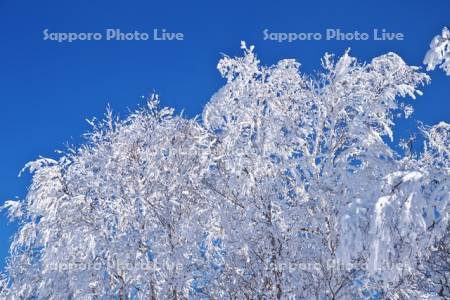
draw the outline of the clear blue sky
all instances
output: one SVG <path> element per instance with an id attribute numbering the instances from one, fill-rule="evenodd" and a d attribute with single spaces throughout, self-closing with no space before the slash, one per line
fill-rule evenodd
<path id="1" fill-rule="evenodd" d="M 184 110 L 189 117 L 198 114 L 211 95 L 224 83 L 215 68 L 221 53 L 240 55 L 239 43 L 241 39 L 256 46 L 256 51 L 264 64 L 272 64 L 283 58 L 297 58 L 302 64 L 302 70 L 309 73 L 320 68 L 320 59 L 326 51 L 341 55 L 348 46 L 352 48 L 351 54 L 363 60 L 391 51 L 398 53 L 410 64 L 420 65 L 432 37 L 440 32 L 444 25 L 450 25 L 450 1 L 301 1 L 203 1 L 116 1 L 26 1 L 0 0 L 0 179 L 0 204 L 9 199 L 24 197 L 30 179 L 28 175 L 17 178 L 18 173 L 25 163 L 40 156 L 56 157 L 54 149 L 64 149 L 64 143 L 81 144 L 81 134 L 90 128 L 84 119 L 102 115 L 108 103 L 122 116 L 142 102 L 140 96 L 149 94 L 154 90 L 160 94 L 163 104 Z M 424 89 L 425 95 L 415 102 L 416 111 L 413 120 L 400 123 L 396 132 L 407 132 L 414 129 L 416 119 L 432 125 L 442 120 L 450 122 L 450 77 L 445 77 L 442 71 L 435 71 L 431 74 L 434 83 Z M 42 32 L 46 27 L 51 32 L 103 32 L 107 28 L 118 28 L 125 32 L 130 31 L 151 32 L 155 28 L 184 33 L 184 41 L 173 42 L 139 41 L 90 41 L 67 43 L 44 41 Z M 375 28 L 404 33 L 405 41 L 307 41 L 284 43 L 263 40 L 263 31 L 266 27 L 271 32 L 323 32 L 328 28 L 339 28 L 346 32 L 371 32 Z M 0 213 L 0 269 L 7 254 L 12 232 L 16 229 L 16 224 L 8 224 L 4 213 Z"/>

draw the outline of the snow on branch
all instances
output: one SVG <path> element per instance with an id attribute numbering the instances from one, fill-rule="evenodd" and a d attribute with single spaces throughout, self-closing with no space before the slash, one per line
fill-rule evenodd
<path id="1" fill-rule="evenodd" d="M 423 62 L 427 67 L 427 71 L 434 70 L 438 66 L 445 71 L 448 76 L 450 76 L 450 32 L 448 28 L 444 27 L 441 34 L 435 36 L 432 40 L 430 44 L 430 48 L 426 54 Z"/>

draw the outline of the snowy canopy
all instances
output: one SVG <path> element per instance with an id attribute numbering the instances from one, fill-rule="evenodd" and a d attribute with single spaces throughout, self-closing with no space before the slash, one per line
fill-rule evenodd
<path id="1" fill-rule="evenodd" d="M 407 117 L 412 113 L 411 102 L 430 78 L 416 67 L 409 66 L 396 54 L 390 53 L 374 58 L 370 63 L 360 63 L 347 51 L 339 59 L 327 53 L 322 60 L 323 72 L 314 77 L 301 74 L 298 61 L 287 59 L 268 67 L 261 65 L 253 49 L 243 44 L 244 56 L 235 58 L 225 57 L 218 63 L 218 69 L 227 82 L 208 102 L 200 119 L 188 119 L 174 115 L 172 109 L 159 107 L 157 95 L 150 97 L 146 106 L 137 110 L 124 120 L 118 120 L 109 110 L 102 122 L 93 121 L 84 146 L 69 149 L 58 159 L 41 158 L 26 165 L 34 175 L 27 197 L 23 200 L 5 202 L 11 216 L 21 223 L 13 241 L 6 274 L 1 280 L 3 297 L 15 299 L 210 299 L 413 299 L 449 296 L 450 125 L 446 123 L 420 127 L 424 151 L 412 151 L 413 140 L 403 144 L 405 152 L 392 149 L 394 123 L 397 116 Z M 449 73 L 448 30 L 436 38 L 425 60 L 431 70 L 440 63 Z"/>

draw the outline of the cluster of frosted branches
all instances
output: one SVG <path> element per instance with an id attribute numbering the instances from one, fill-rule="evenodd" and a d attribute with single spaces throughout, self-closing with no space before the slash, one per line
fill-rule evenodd
<path id="1" fill-rule="evenodd" d="M 406 299 L 449 296 L 449 250 L 450 156 L 450 125 L 445 123 L 420 129 L 424 139 L 424 150 L 420 154 L 400 155 L 386 141 L 392 139 L 395 118 L 410 116 L 411 106 L 398 99 L 422 94 L 418 88 L 430 78 L 392 52 L 375 58 L 369 63 L 361 64 L 347 52 L 337 60 L 327 53 L 322 61 L 324 71 L 315 78 L 299 73 L 300 64 L 294 60 L 283 60 L 270 67 L 262 66 L 253 51 L 243 43 L 244 57 L 224 57 L 217 66 L 227 82 L 205 106 L 201 120 L 176 117 L 171 109 L 158 107 L 158 98 L 152 95 L 145 107 L 137 110 L 124 120 L 117 120 L 109 111 L 103 122 L 92 122 L 93 128 L 82 148 L 69 150 L 58 160 L 42 158 L 27 165 L 34 175 L 27 197 L 22 201 L 8 201 L 9 215 L 20 220 L 20 228 L 13 241 L 5 279 L 0 287 L 5 297 L 51 299 L 75 298 L 88 299 L 286 299 L 290 298 L 309 299 Z"/>
<path id="2" fill-rule="evenodd" d="M 438 64 L 446 73 L 446 74 L 450 76 L 450 32 L 447 27 L 443 27 L 442 34 L 434 37 L 430 44 L 430 48 L 425 57 L 424 62 L 427 66 L 427 70 L 434 70 Z"/>

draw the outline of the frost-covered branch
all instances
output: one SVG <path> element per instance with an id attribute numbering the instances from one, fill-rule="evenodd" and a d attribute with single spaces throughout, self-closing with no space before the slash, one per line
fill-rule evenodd
<path id="1" fill-rule="evenodd" d="M 441 34 L 434 37 L 430 44 L 430 48 L 426 54 L 423 62 L 427 67 L 427 71 L 434 70 L 437 65 L 446 72 L 446 74 L 450 76 L 450 32 L 448 28 L 444 27 Z"/>

